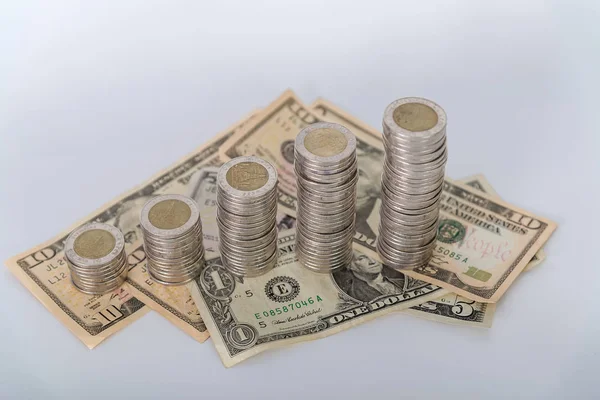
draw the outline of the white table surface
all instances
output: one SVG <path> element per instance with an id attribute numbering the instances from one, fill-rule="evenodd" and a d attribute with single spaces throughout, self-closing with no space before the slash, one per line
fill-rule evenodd
<path id="1" fill-rule="evenodd" d="M 547 260 L 537 269 L 521 276 L 499 303 L 492 330 L 448 326 L 396 313 L 327 338 L 261 354 L 233 368 L 224 369 L 210 340 L 200 345 L 156 313 L 150 313 L 90 352 L 4 268 L 0 272 L 0 398 L 229 398 L 236 399 L 395 398 L 599 398 L 600 347 L 598 211 L 600 185 L 598 108 L 600 37 L 598 2 L 503 1 L 499 2 L 368 2 L 359 7 L 350 1 L 292 3 L 283 1 L 195 2 L 126 1 L 76 2 L 3 2 L 0 6 L 0 219 L 0 256 L 2 260 L 48 239 L 88 213 L 178 159 L 251 110 L 269 103 L 290 86 L 308 103 L 322 95 L 375 127 L 380 126 L 383 108 L 395 98 L 413 95 L 428 97 L 442 105 L 449 115 L 448 133 L 450 153 L 447 171 L 452 178 L 483 172 L 505 199 L 557 222 L 560 226 L 546 246 Z"/>

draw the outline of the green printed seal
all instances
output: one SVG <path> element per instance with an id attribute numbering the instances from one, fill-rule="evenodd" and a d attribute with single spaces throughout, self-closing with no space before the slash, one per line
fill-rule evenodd
<path id="1" fill-rule="evenodd" d="M 440 221 L 438 229 L 438 233 L 437 240 L 446 243 L 450 244 L 459 242 L 465 238 L 466 232 L 466 227 L 459 222 L 455 220 L 445 219 Z"/>

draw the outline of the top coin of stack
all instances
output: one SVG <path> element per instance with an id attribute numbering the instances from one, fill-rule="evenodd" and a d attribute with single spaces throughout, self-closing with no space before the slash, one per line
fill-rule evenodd
<path id="1" fill-rule="evenodd" d="M 396 100 L 385 109 L 383 121 L 383 134 L 385 153 L 385 158 L 382 176 L 382 204 L 380 210 L 380 223 L 377 249 L 385 264 L 396 269 L 412 269 L 426 264 L 431 256 L 435 245 L 440 202 L 447 158 L 446 139 L 446 114 L 440 106 L 429 100 L 414 97 Z"/>
<path id="2" fill-rule="evenodd" d="M 68 237 L 65 243 L 65 258 L 70 271 L 72 283 L 80 291 L 87 294 L 104 294 L 119 288 L 127 277 L 128 265 L 124 249 L 124 237 L 120 230 L 114 226 L 102 223 L 89 223 L 73 231 Z"/>
<path id="3" fill-rule="evenodd" d="M 186 196 L 174 194 L 156 196 L 150 200 L 142 207 L 140 219 L 147 262 L 148 272 L 151 278 L 157 282 L 166 285 L 180 285 L 190 281 L 197 277 L 204 265 L 204 252 L 202 230 L 199 208 L 195 201 Z"/>
<path id="4" fill-rule="evenodd" d="M 330 272 L 348 264 L 352 258 L 352 243 L 355 230 L 356 186 L 358 178 L 356 152 L 356 137 L 346 128 L 336 123 L 316 123 L 306 127 L 297 135 L 295 143 L 295 170 L 297 182 L 298 207 L 297 214 L 297 254 L 300 261 L 305 267 L 317 272 Z"/>
<path id="5" fill-rule="evenodd" d="M 277 173 L 274 167 L 262 159 L 252 156 L 245 156 L 236 158 L 224 164 L 220 169 L 217 176 L 217 222 L 219 229 L 219 245 L 222 261 L 225 268 L 235 275 L 251 277 L 261 275 L 274 267 L 277 261 L 277 230 L 276 226 L 277 204 Z"/>

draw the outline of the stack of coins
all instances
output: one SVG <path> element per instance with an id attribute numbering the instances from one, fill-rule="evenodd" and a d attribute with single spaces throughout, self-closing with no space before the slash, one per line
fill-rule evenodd
<path id="1" fill-rule="evenodd" d="M 277 261 L 277 230 L 276 226 L 277 204 L 277 172 L 271 164 L 257 157 L 251 156 L 246 156 L 233 159 L 222 166 L 217 174 L 217 222 L 219 230 L 219 245 L 222 261 L 225 268 L 235 275 L 252 277 L 260 275 L 272 269 Z"/>
<path id="2" fill-rule="evenodd" d="M 71 279 L 74 286 L 80 291 L 87 294 L 104 294 L 119 288 L 127 277 L 128 265 L 124 249 L 124 236 L 118 228 L 104 223 L 89 223 L 73 231 L 68 237 L 65 243 L 65 258 L 70 271 Z"/>
<path id="3" fill-rule="evenodd" d="M 176 194 L 161 195 L 151 199 L 142 208 L 140 218 L 149 275 L 155 281 L 165 285 L 180 285 L 190 281 L 197 277 L 204 266 L 204 252 L 202 229 L 199 208 L 196 202 L 188 197 Z"/>
<path id="4" fill-rule="evenodd" d="M 297 238 L 296 251 L 301 264 L 314 271 L 328 273 L 348 264 L 352 258 L 352 243 L 355 230 L 356 186 L 358 179 L 356 151 L 356 138 L 348 129 L 338 124 L 330 123 L 318 123 L 307 126 L 299 133 L 295 142 L 295 169 L 297 184 L 298 207 L 297 212 Z"/>
<path id="5" fill-rule="evenodd" d="M 446 115 L 442 108 L 433 102 L 420 98 L 404 98 L 395 101 L 386 108 L 383 120 L 383 133 L 385 152 L 385 158 L 382 176 L 382 204 L 380 210 L 380 223 L 377 247 L 379 254 L 386 265 L 398 269 L 410 270 L 426 264 L 431 256 L 435 245 L 440 202 L 447 158 L 446 139 Z"/>

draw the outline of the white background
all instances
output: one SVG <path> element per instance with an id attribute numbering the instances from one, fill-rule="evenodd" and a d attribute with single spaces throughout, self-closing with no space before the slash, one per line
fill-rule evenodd
<path id="1" fill-rule="evenodd" d="M 154 312 L 149 314 L 90 352 L 4 268 L 0 272 L 0 397 L 79 398 L 229 398 L 240 399 L 387 398 L 412 397 L 453 399 L 522 397 L 597 398 L 600 346 L 598 217 L 599 191 L 599 146 L 598 106 L 600 37 L 598 3 L 525 1 L 422 2 L 357 2 L 213 1 L 208 3 L 163 1 L 30 2 L 4 1 L 0 6 L 0 108 L 1 222 L 0 259 L 6 259 L 53 236 L 93 210 L 167 166 L 258 106 L 265 106 L 290 86 L 308 103 L 322 95 L 378 128 L 384 107 L 395 98 L 417 95 L 435 100 L 447 110 L 450 156 L 446 172 L 453 178 L 483 172 L 505 199 L 557 222 L 560 226 L 546 246 L 548 258 L 539 268 L 519 278 L 499 303 L 492 330 L 448 326 L 403 315 L 390 315 L 331 337 L 261 354 L 227 371 L 222 365 L 211 342 L 199 344 Z"/>

